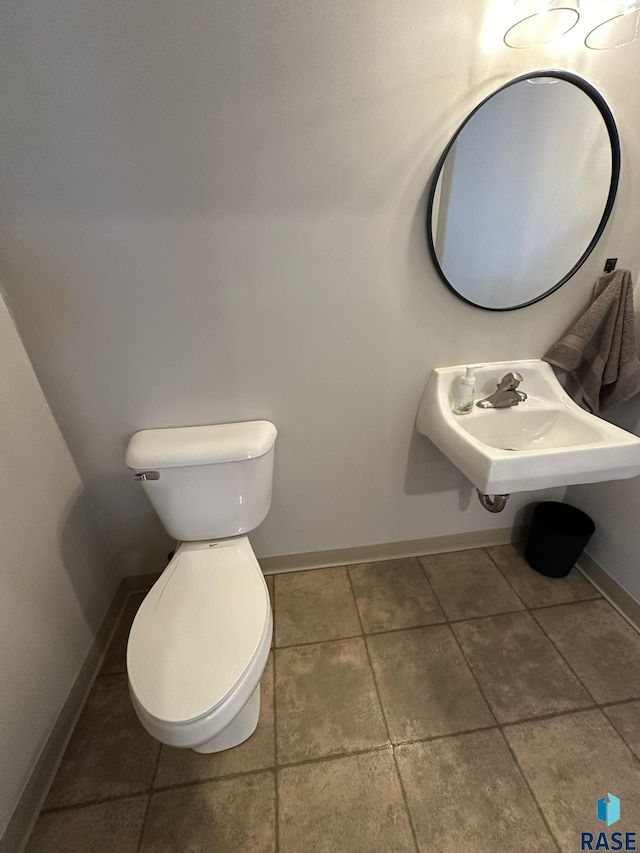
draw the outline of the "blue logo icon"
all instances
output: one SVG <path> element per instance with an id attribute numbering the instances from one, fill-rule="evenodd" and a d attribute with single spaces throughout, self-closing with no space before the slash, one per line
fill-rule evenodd
<path id="1" fill-rule="evenodd" d="M 581 832 L 580 851 L 598 851 L 602 850 L 621 851 L 637 851 L 636 831 L 615 831 L 608 833 L 604 830 L 597 833 L 589 832 Z M 596 812 L 598 820 L 605 823 L 608 827 L 620 821 L 620 799 L 609 792 L 606 797 L 598 799 Z"/>
<path id="2" fill-rule="evenodd" d="M 609 792 L 607 794 L 608 799 L 603 797 L 597 801 L 597 819 L 610 826 L 620 820 L 620 799 Z"/>

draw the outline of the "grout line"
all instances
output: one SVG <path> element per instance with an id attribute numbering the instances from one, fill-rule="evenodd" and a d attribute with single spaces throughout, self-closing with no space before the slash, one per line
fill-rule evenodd
<path id="1" fill-rule="evenodd" d="M 567 659 L 541 622 L 537 619 L 535 619 L 535 614 L 531 613 L 535 621 L 549 641 L 557 653 L 564 662 L 570 671 L 589 696 L 593 699 L 595 705 L 599 707 L 600 703 L 577 673 L 575 669 Z"/>
<path id="2" fill-rule="evenodd" d="M 483 548 L 486 555 L 491 561 L 499 573 L 502 577 L 507 583 L 517 596 L 518 594 L 517 592 L 510 580 L 501 569 L 498 563 L 491 554 L 487 548 Z M 521 599 L 523 604 L 528 608 L 529 607 L 523 599 Z"/>
<path id="3" fill-rule="evenodd" d="M 85 801 L 54 806 L 43 808 L 39 814 L 43 815 L 53 814 L 65 811 L 73 811 L 88 807 L 110 802 L 114 802 L 145 797 L 151 794 L 151 789 L 145 789 L 145 790 L 122 794 L 114 794 L 103 797 L 96 797 Z"/>
<path id="4" fill-rule="evenodd" d="M 379 687 L 370 654 L 369 648 L 364 635 L 364 629 L 360 613 L 356 604 L 356 610 L 361 629 L 363 632 L 362 637 L 366 655 L 375 690 L 387 737 L 388 744 L 391 744 L 391 737 L 386 713 L 381 699 Z M 350 574 L 347 572 L 351 592 L 354 602 L 356 599 Z"/>
<path id="5" fill-rule="evenodd" d="M 611 707 L 611 705 L 607 705 L 600 709 L 607 721 L 614 731 L 621 739 L 631 754 L 636 763 L 640 766 L 640 756 L 627 740 L 626 738 L 618 728 L 616 724 L 606 713 L 606 708 Z M 627 704 L 627 702 L 617 702 L 616 706 Z M 629 700 L 633 702 L 638 700 Z"/>
<path id="6" fill-rule="evenodd" d="M 273 600 L 270 601 L 272 612 L 272 639 L 271 652 L 275 651 L 276 645 L 276 585 L 275 576 L 273 576 L 272 584 L 273 594 Z M 269 591 L 269 586 L 267 583 L 267 591 Z M 266 575 L 265 577 L 265 584 L 266 582 Z"/>
<path id="7" fill-rule="evenodd" d="M 151 798 L 155 794 L 215 783 L 264 774 L 274 774 L 277 769 L 274 764 L 270 766 L 216 776 L 208 776 L 187 781 L 163 785 L 140 792 L 94 798 L 79 803 L 57 806 L 43 810 L 40 814 L 53 814 L 68 811 L 74 811 L 103 804 L 145 797 Z M 287 767 L 302 764 L 316 763 L 323 760 L 339 758 L 343 755 L 335 755 L 319 759 L 315 759 L 283 766 Z M 386 746 L 375 749 L 363 750 L 358 753 L 345 753 L 345 755 L 357 754 L 380 750 Z M 148 803 L 145 818 L 149 807 Z"/>
<path id="8" fill-rule="evenodd" d="M 507 575 L 502 570 L 499 564 L 491 554 L 488 548 L 483 548 L 485 552 L 503 578 L 522 602 L 526 609 L 530 611 L 581 603 L 584 601 L 591 601 L 604 598 L 588 577 L 583 576 L 593 591 L 593 595 L 584 598 L 556 603 L 537 605 L 529 605 L 520 594 Z M 530 571 L 540 575 L 540 577 L 547 577 L 539 573 L 527 565 L 522 555 L 518 553 L 518 555 L 522 560 Z M 548 577 L 551 580 L 561 580 L 558 578 Z"/>
<path id="9" fill-rule="evenodd" d="M 343 758 L 367 755 L 374 753 L 382 752 L 386 750 L 392 750 L 393 744 L 389 742 L 369 747 L 316 756 L 309 758 L 283 763 L 274 768 L 278 771 L 293 769 L 342 759 Z"/>
<path id="10" fill-rule="evenodd" d="M 461 654 L 464 661 L 476 684 L 478 690 L 489 712 L 498 726 L 499 724 L 497 717 L 492 705 L 488 700 L 483 689 L 478 677 L 470 663 L 464 650 L 456 634 L 449 625 L 449 630 Z"/>
<path id="11" fill-rule="evenodd" d="M 627 613 L 623 605 L 617 602 L 612 596 L 613 590 L 607 592 L 589 576 L 583 568 L 577 563 L 575 567 L 579 572 L 599 593 L 601 598 L 605 601 L 633 628 L 635 632 L 640 634 L 640 621 L 636 620 L 631 614 Z M 620 589 L 626 596 L 630 595 L 621 586 Z M 632 596 L 629 596 L 634 603 L 635 601 Z M 582 555 L 588 558 L 588 555 Z"/>
<path id="12" fill-rule="evenodd" d="M 543 717 L 533 718 L 529 718 L 521 720 L 516 720 L 503 723 L 500 727 L 503 729 L 513 728 L 522 725 L 528 725 L 539 722 L 547 722 L 551 720 L 559 719 L 576 715 L 591 713 L 595 711 L 602 711 L 601 707 L 594 703 L 587 707 L 583 707 L 561 712 L 548 714 Z"/>
<path id="13" fill-rule="evenodd" d="M 153 794 L 157 786 L 155 785 L 158 774 L 159 767 L 162 755 L 166 748 L 166 745 L 160 741 L 160 748 L 150 786 L 150 790 Z"/>
<path id="14" fill-rule="evenodd" d="M 635 702 L 638 702 L 640 697 L 631 697 L 633 698 L 621 699 L 623 700 L 608 701 L 599 705 L 596 702 L 596 705 L 602 709 L 610 707 L 614 707 Z"/>
<path id="15" fill-rule="evenodd" d="M 347 576 L 358 619 L 360 626 L 361 635 L 364 636 L 366 635 L 361 611 L 358 600 L 358 596 L 356 595 L 351 572 L 351 568 L 347 565 L 346 570 Z M 358 565 L 354 563 L 354 567 Z M 371 667 L 370 660 L 369 662 Z"/>
<path id="16" fill-rule="evenodd" d="M 502 728 L 501 727 L 500 733 L 507 748 L 512 757 L 513 761 L 525 784 L 529 792 L 533 802 L 548 832 L 551 839 L 555 845 L 557 850 L 561 853 L 560 843 L 551 829 L 541 806 L 526 775 L 525 774 Z"/>
<path id="17" fill-rule="evenodd" d="M 497 718 L 490 703 L 488 701 L 473 668 L 471 666 L 455 632 L 451 627 L 451 622 L 447 623 L 450 632 L 459 650 L 466 665 L 472 676 L 490 714 L 496 723 L 498 724 Z M 441 610 L 444 614 L 444 610 L 442 603 L 433 586 L 431 585 L 433 595 Z M 427 577 L 427 572 L 422 565 L 423 572 Z M 430 582 L 428 576 L 426 581 Z"/>
<path id="18" fill-rule="evenodd" d="M 558 843 L 549 826 L 536 797 L 527 779 L 521 769 L 501 727 L 499 727 L 500 733 L 508 748 L 517 767 L 520 772 L 529 791 L 535 805 L 558 851 L 560 851 Z M 497 718 L 474 671 L 469 662 L 455 633 L 449 625 L 449 630 L 454 637 L 464 659 L 476 682 L 479 691 L 492 716 L 497 722 Z M 502 574 L 495 563 L 485 549 L 482 549 L 494 565 L 499 573 L 501 577 L 503 577 L 518 599 L 522 601 L 506 578 Z M 526 604 L 522 603 L 527 611 Z"/>
<path id="19" fill-rule="evenodd" d="M 343 758 L 380 752 L 387 750 L 454 738 L 486 731 L 502 730 L 525 724 L 541 722 L 596 710 L 601 710 L 600 706 L 594 705 L 501 723 L 493 724 L 423 737 L 384 743 L 379 745 L 309 758 L 215 776 L 206 776 L 192 780 L 161 785 L 145 791 L 100 797 L 78 803 L 57 806 L 43 810 L 43 814 L 79 809 L 114 801 L 125 800 L 159 793 L 266 773 L 324 763 Z M 608 704 L 604 707 L 623 705 L 638 701 L 637 698 Z"/>
<path id="20" fill-rule="evenodd" d="M 179 782 L 164 784 L 153 789 L 152 794 L 161 793 L 166 793 L 171 791 L 223 782 L 266 774 L 273 774 L 276 770 L 275 764 L 270 766 L 256 768 L 244 771 L 239 771 L 217 776 L 204 776 L 200 778 Z"/>
<path id="21" fill-rule="evenodd" d="M 501 570 L 496 560 L 490 555 L 488 548 L 482 548 L 483 552 L 495 568 L 499 575 L 506 583 L 525 610 L 530 610 L 529 605 L 524 600 L 511 582 Z"/>
<path id="22" fill-rule="evenodd" d="M 502 728 L 517 726 L 517 725 L 544 722 L 553 719 L 565 717 L 584 712 L 600 710 L 599 706 L 594 701 L 590 704 L 585 706 L 579 706 L 561 711 L 556 711 L 550 712 L 536 716 L 530 716 L 519 719 L 505 721 L 498 724 Z"/>
<path id="23" fill-rule="evenodd" d="M 571 602 L 564 602 L 557 604 L 538 606 L 534 608 L 529 607 L 520 597 L 508 578 L 504 576 L 496 562 L 486 549 L 482 548 L 491 561 L 517 597 L 522 603 L 523 609 L 516 610 L 452 620 L 447 618 L 439 598 L 434 589 L 427 574 L 418 557 L 412 558 L 417 560 L 421 568 L 426 581 L 432 592 L 434 597 L 445 617 L 445 622 L 432 623 L 388 630 L 369 634 L 364 633 L 364 638 L 378 636 L 405 631 L 410 631 L 439 626 L 445 624 L 450 627 L 457 624 L 502 616 L 528 613 L 532 617 L 538 610 L 582 604 L 588 601 L 599 600 L 605 600 L 594 587 L 595 597 Z M 592 700 L 591 704 L 559 712 L 555 711 L 540 715 L 526 717 L 505 724 L 507 725 L 539 721 L 580 711 L 597 709 L 604 705 L 622 704 L 631 701 L 637 701 L 638 697 L 628 697 L 622 700 L 608 701 L 604 703 L 599 703 L 587 688 L 551 638 L 543 631 L 544 636 L 548 638 L 557 654 L 577 680 L 578 684 L 584 688 L 587 696 Z M 477 684 L 481 694 L 497 724 L 495 725 L 504 725 L 498 722 L 471 665 L 461 647 L 460 648 L 461 653 Z M 408 741 L 402 741 L 395 745 L 407 743 L 420 742 L 433 739 L 441 736 L 431 736 L 433 737 Z M 377 683 L 374 672 L 374 681 L 385 720 L 385 724 L 387 724 L 385 709 L 381 702 Z M 357 603 L 357 597 L 351 583 L 352 593 Z M 318 643 L 335 642 L 334 640 L 318 641 Z M 361 625 L 364 630 L 358 607 L 357 610 Z M 351 582 L 351 576 L 347 566 L 347 573 Z M 535 620 L 536 625 L 542 628 L 539 622 Z M 458 641 L 454 631 L 452 632 L 457 643 Z M 369 654 L 368 644 L 364 642 L 367 648 L 367 654 Z M 310 645 L 313 643 L 302 643 L 301 645 Z M 292 646 L 287 646 L 286 648 L 292 648 Z M 349 639 L 353 637 L 339 639 Z"/>
<path id="24" fill-rule="evenodd" d="M 273 670 L 273 683 L 272 687 L 273 701 L 273 727 L 274 757 L 274 776 L 275 798 L 275 853 L 278 853 L 280 841 L 279 840 L 280 833 L 279 828 L 279 775 L 277 771 L 278 763 L 277 722 L 276 676 L 276 657 L 275 648 L 272 650 Z M 274 631 L 275 629 L 275 605 L 274 607 Z M 275 584 L 274 586 L 274 600 L 275 598 Z"/>
<path id="25" fill-rule="evenodd" d="M 548 610 L 599 601 L 605 599 L 597 598 L 595 599 L 583 599 L 573 602 L 565 602 L 554 604 L 531 607 L 525 605 L 524 608 L 515 610 L 508 610 L 490 613 L 485 613 L 479 616 L 474 616 L 447 620 L 447 624 L 453 625 L 506 615 L 514 615 L 528 613 L 532 615 L 542 610 Z M 421 626 L 411 626 L 415 628 Z"/>
<path id="26" fill-rule="evenodd" d="M 289 649 L 314 645 L 322 645 L 348 639 L 360 639 L 364 634 L 349 634 L 344 636 L 333 637 L 328 639 L 297 642 L 279 646 L 275 646 L 274 649 L 279 651 Z"/>
<path id="27" fill-rule="evenodd" d="M 596 601 L 605 601 L 604 597 L 598 594 L 594 594 L 593 596 L 568 601 L 538 605 L 526 605 L 526 609 L 532 612 L 547 609 L 551 609 L 581 604 Z"/>
<path id="28" fill-rule="evenodd" d="M 502 613 L 520 613 L 527 609 L 527 605 L 520 597 L 512 586 L 498 569 L 499 576 L 508 583 L 507 584 L 517 600 L 523 606 L 513 609 L 512 608 L 494 613 L 489 614 L 485 613 L 478 615 L 460 618 L 452 618 L 448 616 L 438 597 L 435 592 L 435 587 L 429 577 L 427 570 L 421 561 L 421 558 L 417 558 L 423 573 L 438 603 L 448 625 L 449 624 L 497 615 L 502 615 Z M 498 568 L 495 563 L 486 552 L 484 548 L 473 549 L 479 550 L 484 552 L 496 569 Z M 439 556 L 437 555 L 426 555 L 429 556 Z"/>
<path id="29" fill-rule="evenodd" d="M 500 733 L 521 775 L 537 809 L 542 819 L 557 850 L 561 851 L 556 839 L 549 826 L 536 797 L 516 758 L 506 737 L 502 728 L 499 726 Z M 497 723 L 497 718 L 473 669 L 471 666 L 455 632 L 450 628 L 451 633 L 452 633 L 464 659 L 476 682 L 479 691 L 492 715 Z M 484 548 L 482 549 L 489 558 L 508 585 L 527 610 L 526 604 L 519 597 L 509 582 L 500 571 L 496 564 Z"/>
<path id="30" fill-rule="evenodd" d="M 142 843 L 150 809 L 152 795 L 154 782 L 157 774 L 164 745 L 161 743 L 158 753 L 153 774 L 152 776 L 147 805 L 141 827 L 139 841 L 137 851 L 140 853 L 142 847 Z"/>
<path id="31" fill-rule="evenodd" d="M 499 724 L 493 723 L 485 725 L 457 731 L 425 736 L 425 737 L 402 740 L 392 743 L 393 748 L 410 746 L 418 744 L 422 744 L 440 740 L 444 740 L 454 738 L 460 736 L 499 729 Z"/>
<path id="32" fill-rule="evenodd" d="M 400 788 L 407 818 L 409 825 L 416 852 L 418 853 L 419 848 L 416 831 L 408 802 L 407 794 L 405 788 L 400 772 L 395 751 L 392 744 L 390 731 L 387 717 L 382 700 L 376 674 L 372 662 L 369 648 L 364 633 L 364 628 L 350 571 L 347 568 L 347 575 L 352 595 L 356 606 L 356 610 L 363 635 L 363 643 L 373 681 L 374 687 L 385 728 L 391 752 L 392 759 L 396 775 Z"/>
<path id="33" fill-rule="evenodd" d="M 137 848 L 136 847 L 137 853 L 141 852 L 144 835 L 150 808 L 152 794 L 151 790 L 148 795 L 148 799 L 142 823 L 141 825 Z"/>
<path id="34" fill-rule="evenodd" d="M 566 713 L 571 713 L 583 710 L 597 709 L 601 710 L 605 707 L 623 704 L 627 702 L 636 701 L 634 697 L 604 702 L 599 702 L 568 660 L 559 647 L 541 623 L 535 616 L 538 611 L 547 610 L 562 607 L 577 606 L 588 602 L 599 601 L 607 602 L 613 609 L 618 610 L 600 591 L 591 580 L 591 579 L 581 572 L 582 575 L 592 588 L 594 593 L 593 597 L 533 607 L 525 604 L 526 610 L 536 623 L 566 666 L 593 701 L 593 705 L 583 708 L 576 708 L 574 711 L 555 713 L 532 719 L 546 719 L 556 716 L 562 716 Z M 502 571 L 499 565 L 486 548 L 487 554 L 501 574 L 517 595 L 517 593 L 510 580 Z M 631 749 L 625 739 L 614 727 L 615 731 L 621 738 L 627 747 Z M 520 720 L 506 725 L 512 725 L 522 722 L 526 722 L 530 720 Z M 638 627 L 630 623 L 635 630 L 640 631 Z M 639 763 L 640 759 L 634 755 Z"/>
<path id="35" fill-rule="evenodd" d="M 184 782 L 179 782 L 157 786 L 150 790 L 96 798 L 78 803 L 57 806 L 42 810 L 42 814 L 78 809 L 108 802 L 130 799 L 156 793 L 249 776 L 267 772 L 306 766 L 358 755 L 364 755 L 381 751 L 441 740 L 445 740 L 475 733 L 510 728 L 521 725 L 542 722 L 592 711 L 634 703 L 640 701 L 637 697 L 599 705 L 595 703 L 589 706 L 571 709 L 499 723 L 424 737 L 389 742 L 375 746 L 325 755 L 232 773 L 216 776 L 208 776 Z M 627 747 L 626 739 L 619 735 Z"/>
<path id="36" fill-rule="evenodd" d="M 576 679 L 578 683 L 586 692 L 587 696 L 591 697 L 597 708 L 599 704 L 596 698 L 576 672 L 574 668 L 545 629 L 544 626 L 535 616 L 536 611 L 547 609 L 551 609 L 564 606 L 569 606 L 582 604 L 586 601 L 591 601 L 600 599 L 604 600 L 601 595 L 593 599 L 587 599 L 550 605 L 543 607 L 532 608 L 525 604 L 526 611 L 542 631 L 544 636 L 547 638 L 556 652 Z M 515 593 L 515 589 L 507 577 L 502 573 L 498 564 L 487 551 L 487 554 L 503 577 Z M 594 591 L 597 592 L 594 586 Z"/>
<path id="37" fill-rule="evenodd" d="M 273 600 L 271 601 L 272 615 L 272 645 L 270 651 L 272 662 L 272 689 L 273 711 L 273 760 L 274 764 L 272 769 L 274 782 L 274 817 L 275 849 L 274 853 L 279 853 L 280 845 L 279 816 L 279 780 L 277 770 L 278 759 L 277 752 L 278 748 L 277 743 L 277 711 L 276 688 L 276 584 L 276 575 L 272 575 Z"/>
<path id="38" fill-rule="evenodd" d="M 280 847 L 279 813 L 279 784 L 278 773 L 275 765 L 271 770 L 274 786 L 274 853 L 279 853 Z M 274 694 L 274 704 L 275 702 L 275 692 Z"/>

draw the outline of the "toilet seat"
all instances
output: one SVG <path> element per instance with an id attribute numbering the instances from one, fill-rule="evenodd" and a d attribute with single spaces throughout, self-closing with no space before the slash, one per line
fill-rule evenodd
<path id="1" fill-rule="evenodd" d="M 127 665 L 131 695 L 138 714 L 149 731 L 164 742 L 188 745 L 185 741 L 202 742 L 203 734 L 218 719 L 226 718 L 234 706 L 245 701 L 258 683 L 268 655 L 272 629 L 271 610 L 265 580 L 246 536 L 214 542 L 184 542 L 140 607 L 131 630 L 127 651 Z M 198 733 L 192 738 L 186 729 Z"/>

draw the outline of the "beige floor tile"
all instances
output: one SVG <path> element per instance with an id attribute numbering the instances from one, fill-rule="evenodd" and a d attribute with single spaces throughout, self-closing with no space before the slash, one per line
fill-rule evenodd
<path id="1" fill-rule="evenodd" d="M 640 635 L 604 599 L 535 611 L 534 616 L 599 704 L 640 697 Z"/>
<path id="2" fill-rule="evenodd" d="M 350 566 L 348 570 L 351 577 L 357 605 L 365 632 L 372 633 L 438 623 L 446 621 L 421 567 L 416 558 L 407 558 Z"/>
<path id="3" fill-rule="evenodd" d="M 265 580 L 269 592 L 269 596 L 273 607 L 274 595 L 274 575 L 266 575 Z"/>
<path id="4" fill-rule="evenodd" d="M 42 814 L 38 820 L 28 842 L 25 853 L 117 853 L 137 853 L 139 840 L 142 829 L 148 799 L 146 795 L 128 799 L 124 799 L 78 808 Z"/>
<path id="5" fill-rule="evenodd" d="M 615 728 L 636 756 L 640 759 L 640 702 L 636 701 L 624 704 L 606 707 L 602 709 Z"/>
<path id="6" fill-rule="evenodd" d="M 600 598 L 600 594 L 592 584 L 575 568 L 566 578 L 549 578 L 532 569 L 527 563 L 524 557 L 525 543 L 518 543 L 486 548 L 489 555 L 526 605 L 531 608 L 543 607 L 583 600 Z"/>
<path id="7" fill-rule="evenodd" d="M 419 559 L 448 619 L 453 620 L 477 617 L 506 612 L 522 610 L 524 606 L 500 573 L 492 561 L 481 548 L 464 551 L 420 557 Z"/>
<path id="8" fill-rule="evenodd" d="M 477 679 L 485 696 L 500 723 L 512 722 L 531 717 L 592 706 L 594 701 L 572 673 L 539 626 L 529 613 L 513 613 L 456 623 L 451 626 Z"/>
<path id="9" fill-rule="evenodd" d="M 139 853 L 229 853 L 274 853 L 276 846 L 275 815 L 275 783 L 273 771 L 258 773 L 153 793 Z"/>
<path id="10" fill-rule="evenodd" d="M 597 800 L 611 793 L 621 799 L 621 819 L 610 831 L 637 831 L 640 824 L 640 775 L 638 764 L 625 744 L 599 709 L 506 727 L 505 735 L 562 850 L 571 853 L 580 850 L 580 832 L 591 832 L 596 836 L 608 827 L 596 819 Z"/>
<path id="11" fill-rule="evenodd" d="M 363 639 L 356 638 L 276 650 L 276 715 L 278 764 L 338 754 L 382 745 L 388 742 L 384 721 Z"/>
<path id="12" fill-rule="evenodd" d="M 556 846 L 500 732 L 491 730 L 396 747 L 396 756 L 420 850 L 426 853 L 491 853 L 513 851 L 520 853 L 557 853 Z"/>
<path id="13" fill-rule="evenodd" d="M 339 567 L 309 571 L 275 575 L 275 646 L 284 646 L 342 638 L 361 634 L 361 628 L 346 568 Z"/>
<path id="14" fill-rule="evenodd" d="M 108 648 L 99 673 L 100 675 L 126 673 L 126 653 L 128 638 L 133 620 L 147 593 L 138 593 L 130 596 L 125 604 L 122 614 Z"/>
<path id="15" fill-rule="evenodd" d="M 282 769 L 278 773 L 280 853 L 385 853 L 408 853 L 415 848 L 391 751 L 386 750 Z"/>
<path id="16" fill-rule="evenodd" d="M 211 754 L 201 754 L 189 749 L 177 749 L 163 745 L 154 784 L 156 788 L 165 786 L 212 779 L 233 774 L 259 770 L 272 767 L 275 763 L 274 697 L 273 680 L 273 661 L 271 653 L 261 683 L 261 698 L 260 717 L 256 731 L 248 740 L 234 748 Z"/>
<path id="17" fill-rule="evenodd" d="M 274 625 L 272 633 L 271 646 L 272 650 L 275 646 L 275 615 L 274 611 L 275 603 L 275 583 L 273 575 L 267 575 L 265 579 L 267 586 L 271 608 L 274 619 Z"/>
<path id="18" fill-rule="evenodd" d="M 494 718 L 481 695 L 473 676 L 448 626 L 436 626 L 368 636 L 367 641 L 384 711 L 393 743 L 426 737 L 466 731 L 494 724 Z"/>
<path id="19" fill-rule="evenodd" d="M 160 745 L 144 731 L 135 714 L 129 696 L 126 676 L 115 675 L 97 679 L 80 717 L 45 804 L 47 808 L 75 804 L 108 797 L 138 793 L 150 789 Z"/>

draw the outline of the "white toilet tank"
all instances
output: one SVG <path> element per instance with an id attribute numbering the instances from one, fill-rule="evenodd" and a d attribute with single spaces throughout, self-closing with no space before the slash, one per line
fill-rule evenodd
<path id="1" fill-rule="evenodd" d="M 126 454 L 126 463 L 139 477 L 147 495 L 168 533 L 177 540 L 192 541 L 215 539 L 242 535 L 258 526 L 268 514 L 271 501 L 276 428 L 271 422 L 262 420 L 218 425 L 143 430 L 131 437 Z"/>

